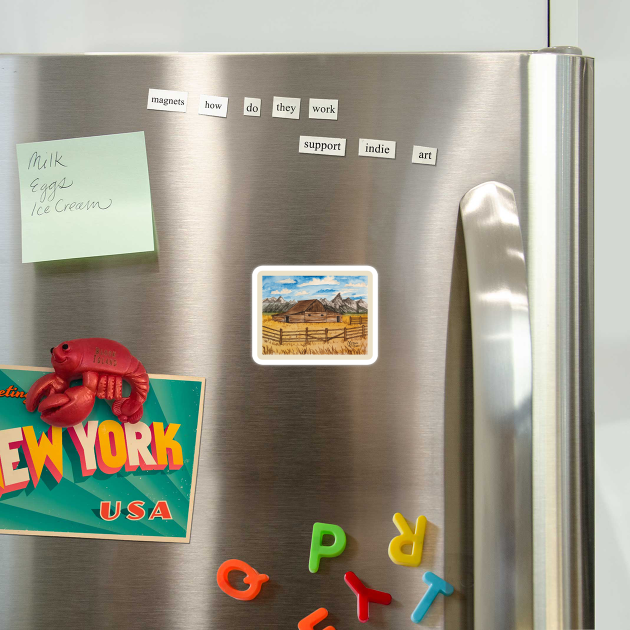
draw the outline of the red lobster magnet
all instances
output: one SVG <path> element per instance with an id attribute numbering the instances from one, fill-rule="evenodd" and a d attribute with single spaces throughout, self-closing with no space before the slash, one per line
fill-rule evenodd
<path id="1" fill-rule="evenodd" d="M 142 364 L 121 344 L 105 338 L 88 338 L 66 341 L 51 349 L 51 361 L 54 372 L 38 379 L 29 389 L 26 399 L 26 409 L 31 412 L 37 408 L 45 422 L 53 426 L 68 427 L 78 424 L 85 420 L 93 408 L 96 397 L 114 401 L 111 409 L 121 422 L 137 423 L 143 415 L 143 405 L 149 392 L 149 378 Z M 131 385 L 131 395 L 123 399 L 122 390 L 123 378 Z M 84 384 L 70 388 L 70 381 L 81 377 Z"/>

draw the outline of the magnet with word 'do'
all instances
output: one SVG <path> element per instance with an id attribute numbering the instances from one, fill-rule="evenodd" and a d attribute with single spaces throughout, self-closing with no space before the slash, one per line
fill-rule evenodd
<path id="1" fill-rule="evenodd" d="M 391 541 L 388 550 L 389 557 L 395 564 L 416 567 L 421 563 L 424 537 L 426 528 L 427 520 L 425 516 L 419 516 L 416 523 L 415 534 L 411 529 L 402 514 L 396 513 L 393 518 L 393 522 L 401 533 Z M 412 545 L 412 552 L 409 554 L 403 552 L 404 545 Z"/>
<path id="2" fill-rule="evenodd" d="M 259 594 L 263 583 L 268 581 L 269 577 L 264 574 L 260 574 L 248 564 L 242 561 L 235 559 L 231 559 L 224 562 L 219 568 L 217 574 L 217 582 L 222 591 L 235 599 L 246 601 L 251 601 Z M 229 582 L 228 576 L 231 571 L 240 571 L 246 574 L 243 583 L 250 585 L 249 589 L 243 590 L 239 590 L 233 587 Z"/>

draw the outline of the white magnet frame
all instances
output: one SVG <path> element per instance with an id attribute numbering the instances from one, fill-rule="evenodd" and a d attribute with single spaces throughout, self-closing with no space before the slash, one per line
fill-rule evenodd
<path id="1" fill-rule="evenodd" d="M 300 266 L 263 266 L 256 267 L 252 274 L 252 359 L 260 365 L 305 365 L 309 366 L 372 365 L 378 357 L 378 273 L 373 267 L 365 265 L 327 266 L 326 265 Z M 368 339 L 372 339 L 372 355 L 368 358 L 356 358 L 360 355 L 351 355 L 334 359 L 321 359 L 317 358 L 299 359 L 261 359 L 258 352 L 259 347 L 262 337 L 262 312 L 258 292 L 258 278 L 263 273 L 280 273 L 290 275 L 299 275 L 305 273 L 312 276 L 319 272 L 323 275 L 339 275 L 366 272 L 371 274 L 372 287 L 368 313 Z"/>

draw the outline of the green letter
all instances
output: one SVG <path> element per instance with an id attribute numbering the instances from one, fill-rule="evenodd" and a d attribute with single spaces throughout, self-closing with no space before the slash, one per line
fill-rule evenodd
<path id="1" fill-rule="evenodd" d="M 344 530 L 337 525 L 320 523 L 314 523 L 313 529 L 309 563 L 309 572 L 316 573 L 319 568 L 320 561 L 322 557 L 336 557 L 342 554 L 346 546 L 346 536 Z M 333 544 L 329 546 L 322 545 L 324 535 L 332 535 L 335 539 Z"/>

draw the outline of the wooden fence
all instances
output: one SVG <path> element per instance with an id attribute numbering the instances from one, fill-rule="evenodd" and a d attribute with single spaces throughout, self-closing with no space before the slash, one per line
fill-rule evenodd
<path id="1" fill-rule="evenodd" d="M 353 328 L 348 327 L 331 329 L 311 329 L 310 332 L 308 327 L 303 331 L 286 331 L 282 329 L 276 329 L 262 326 L 263 340 L 281 345 L 289 343 L 303 343 L 305 344 L 319 342 L 327 343 L 333 340 L 337 339 L 345 341 L 362 338 L 367 338 L 368 328 L 367 323 Z"/>
<path id="2" fill-rule="evenodd" d="M 350 325 L 357 324 L 364 325 L 362 324 L 367 324 L 368 320 L 367 315 L 362 315 L 364 316 L 351 316 L 349 317 L 349 321 Z"/>

